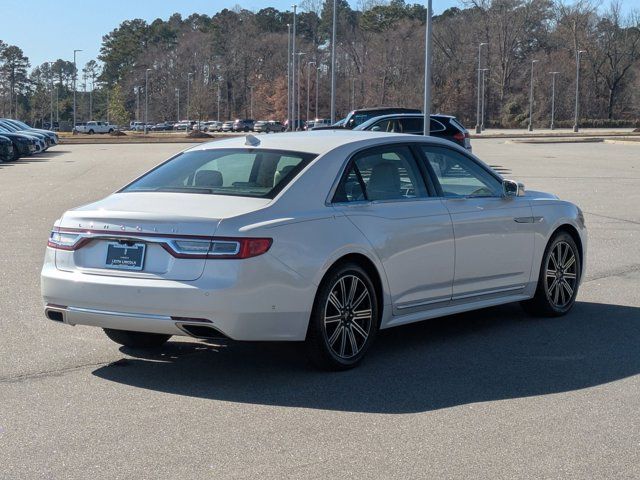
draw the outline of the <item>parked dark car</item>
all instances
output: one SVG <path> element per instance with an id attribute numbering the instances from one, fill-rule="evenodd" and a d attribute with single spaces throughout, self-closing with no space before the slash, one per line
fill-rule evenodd
<path id="1" fill-rule="evenodd" d="M 253 128 L 253 132 L 258 132 L 269 133 L 273 132 L 275 133 L 284 131 L 284 126 L 281 122 L 277 121 L 269 120 L 256 121 Z"/>
<path id="2" fill-rule="evenodd" d="M 9 139 L 12 143 L 13 151 L 14 155 L 19 157 L 32 155 L 38 152 L 38 141 L 36 138 L 23 134 L 14 132 L 7 130 L 0 126 L 0 135 L 5 138 Z"/>
<path id="3" fill-rule="evenodd" d="M 234 121 L 233 127 L 233 131 L 238 132 L 242 131 L 244 132 L 248 132 L 253 130 L 254 125 L 255 121 L 252 119 L 238 119 Z"/>
<path id="4" fill-rule="evenodd" d="M 30 133 L 34 132 L 40 134 L 45 135 L 48 140 L 48 146 L 53 146 L 59 144 L 59 139 L 57 134 L 51 130 L 41 129 L 34 128 L 23 122 L 18 120 L 12 119 L 3 118 L 2 121 L 7 122 L 14 126 L 21 131 L 24 131 Z"/>
<path id="5" fill-rule="evenodd" d="M 360 125 L 354 128 L 354 130 L 376 131 L 422 135 L 424 131 L 424 114 L 394 114 L 375 117 Z M 469 133 L 455 117 L 441 114 L 431 114 L 430 131 L 430 135 L 436 137 L 447 139 L 457 144 L 470 151 L 472 150 Z"/>
<path id="6" fill-rule="evenodd" d="M 353 110 L 346 117 L 342 128 L 353 129 L 374 117 L 378 117 L 384 115 L 392 114 L 421 113 L 421 109 L 417 109 L 398 107 L 378 107 L 374 108 L 369 108 Z"/>
<path id="7" fill-rule="evenodd" d="M 174 124 L 169 122 L 163 122 L 154 125 L 149 129 L 152 131 L 172 131 L 174 127 Z"/>
<path id="8" fill-rule="evenodd" d="M 36 140 L 36 152 L 34 153 L 39 153 L 45 151 L 49 148 L 50 144 L 49 138 L 45 135 L 38 132 L 32 131 L 23 130 L 8 122 L 6 120 L 0 119 L 0 129 L 5 132 L 10 133 L 17 133 L 32 138 Z"/>
<path id="9" fill-rule="evenodd" d="M 18 159 L 20 157 L 14 149 L 12 141 L 8 138 L 0 135 L 0 163 L 13 161 Z"/>

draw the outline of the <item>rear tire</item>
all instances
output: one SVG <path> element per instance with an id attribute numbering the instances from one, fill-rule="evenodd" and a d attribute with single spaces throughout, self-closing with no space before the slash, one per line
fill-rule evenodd
<path id="1" fill-rule="evenodd" d="M 564 315 L 570 311 L 574 304 L 577 295 L 581 277 L 581 261 L 578 248 L 573 238 L 567 232 L 561 231 L 554 236 L 549 242 L 544 252 L 535 294 L 533 298 L 521 303 L 522 307 L 529 313 L 537 316 L 556 317 Z"/>
<path id="2" fill-rule="evenodd" d="M 345 263 L 330 271 L 325 277 L 318 290 L 311 315 L 306 341 L 306 351 L 311 361 L 321 369 L 338 371 L 352 368 L 360 362 L 372 344 L 379 329 L 379 316 L 377 295 L 373 284 L 367 272 L 356 263 Z"/>
<path id="3" fill-rule="evenodd" d="M 134 348 L 156 348 L 162 346 L 172 335 L 150 333 L 120 330 L 104 328 L 105 334 L 114 342 L 127 347 Z"/>
<path id="4" fill-rule="evenodd" d="M 89 130 L 88 133 L 89 135 L 93 135 L 94 133 L 94 131 L 93 130 Z"/>

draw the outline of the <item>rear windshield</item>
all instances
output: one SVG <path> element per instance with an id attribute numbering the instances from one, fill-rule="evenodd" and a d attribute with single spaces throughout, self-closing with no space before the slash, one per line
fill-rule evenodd
<path id="1" fill-rule="evenodd" d="M 123 192 L 180 192 L 266 198 L 272 198 L 316 156 L 312 154 L 277 150 L 255 149 L 212 149 L 185 152 L 167 161 L 121 190 Z"/>

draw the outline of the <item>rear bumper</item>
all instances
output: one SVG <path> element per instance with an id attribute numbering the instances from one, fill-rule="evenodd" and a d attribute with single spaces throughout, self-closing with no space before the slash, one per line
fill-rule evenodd
<path id="1" fill-rule="evenodd" d="M 57 320 L 70 325 L 80 325 L 174 335 L 187 335 L 183 325 L 206 325 L 235 340 L 256 341 L 304 341 L 316 287 L 307 283 L 269 254 L 241 261 L 209 261 L 202 276 L 197 281 L 178 281 L 142 278 L 117 277 L 59 270 L 55 267 L 53 250 L 47 247 L 47 255 L 41 275 L 41 289 L 47 315 L 49 311 L 61 311 L 61 317 Z"/>

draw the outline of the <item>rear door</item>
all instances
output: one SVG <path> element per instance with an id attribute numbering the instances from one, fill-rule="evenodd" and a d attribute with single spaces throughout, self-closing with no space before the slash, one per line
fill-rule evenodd
<path id="1" fill-rule="evenodd" d="M 522 291 L 530 279 L 532 262 L 534 237 L 531 206 L 525 197 L 506 197 L 502 195 L 502 185 L 500 179 L 471 157 L 464 154 L 455 149 L 441 146 L 423 145 L 421 149 L 426 165 L 434 179 L 440 194 L 452 218 L 455 238 L 455 271 L 453 287 L 453 301 L 480 298 L 488 296 L 513 294 Z"/>
<path id="2" fill-rule="evenodd" d="M 334 196 L 334 207 L 348 217 L 369 241 L 382 263 L 388 280 L 395 316 L 449 303 L 451 297 L 454 259 L 453 231 L 450 216 L 441 199 L 430 194 L 413 153 L 407 146 L 394 144 L 370 149 L 359 153 L 352 159 Z"/>

